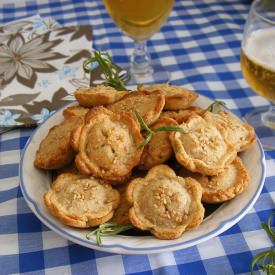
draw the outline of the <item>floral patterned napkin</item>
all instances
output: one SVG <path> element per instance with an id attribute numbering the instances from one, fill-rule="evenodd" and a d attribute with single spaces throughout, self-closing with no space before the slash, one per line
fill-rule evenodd
<path id="1" fill-rule="evenodd" d="M 77 87 L 85 87 L 89 86 L 89 75 L 85 74 L 82 68 L 83 60 L 91 56 L 92 44 L 92 27 L 84 25 L 80 26 L 61 26 L 57 22 L 50 18 L 45 19 L 38 16 L 33 17 L 10 23 L 0 27 L 0 127 L 8 127 L 24 125 L 26 126 L 38 124 L 44 121 L 50 114 L 70 101 L 74 99 L 73 94 Z"/>

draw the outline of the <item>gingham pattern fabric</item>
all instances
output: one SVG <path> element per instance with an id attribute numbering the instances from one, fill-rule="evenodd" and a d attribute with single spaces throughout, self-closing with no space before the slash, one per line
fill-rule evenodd
<path id="1" fill-rule="evenodd" d="M 85 248 L 68 241 L 47 228 L 34 216 L 24 201 L 19 185 L 18 170 L 20 155 L 33 129 L 19 129 L 0 135 L 0 274 L 104 274 L 196 274 L 248 274 L 252 257 L 262 251 L 271 247 L 272 243 L 261 226 L 261 221 L 267 221 L 268 216 L 274 211 L 275 177 L 275 151 L 265 152 L 267 167 L 267 176 L 263 190 L 257 202 L 247 215 L 237 224 L 219 236 L 201 244 L 187 249 L 153 255 L 123 255 L 104 253 Z M 149 42 L 149 48 L 153 60 L 157 59 L 171 71 L 172 83 L 189 87 L 208 97 L 222 99 L 230 109 L 241 115 L 256 107 L 266 105 L 268 101 L 252 93 L 242 76 L 239 63 L 240 42 L 244 23 L 251 2 L 244 0 L 229 0 L 225 1 L 207 0 L 196 1 L 190 0 L 177 1 L 167 23 Z M 94 47 L 103 50 L 109 50 L 118 64 L 123 66 L 127 64 L 133 47 L 131 40 L 123 35 L 108 16 L 101 1 L 97 0 L 77 1 L 65 0 L 19 1 L 0 1 L 0 24 L 37 14 L 47 17 L 51 16 L 62 24 L 89 24 L 93 25 Z"/>

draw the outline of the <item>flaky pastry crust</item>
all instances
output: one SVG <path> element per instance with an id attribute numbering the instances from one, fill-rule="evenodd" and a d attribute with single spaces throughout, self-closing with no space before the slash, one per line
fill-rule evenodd
<path id="1" fill-rule="evenodd" d="M 86 114 L 89 110 L 89 108 L 87 108 L 80 106 L 71 106 L 64 109 L 63 113 L 64 119 L 69 118 L 73 116 L 85 116 Z"/>
<path id="2" fill-rule="evenodd" d="M 186 122 L 189 117 L 193 114 L 201 114 L 203 110 L 203 109 L 197 106 L 191 106 L 186 109 L 181 110 L 169 111 L 165 111 L 161 113 L 160 118 L 168 118 L 176 120 L 178 124 L 183 124 L 181 123 Z"/>
<path id="3" fill-rule="evenodd" d="M 130 176 L 132 168 L 139 163 L 142 152 L 138 147 L 144 140 L 140 132 L 140 126 L 136 118 L 133 114 L 125 113 L 114 113 L 101 106 L 93 108 L 85 117 L 85 125 L 76 129 L 72 135 L 72 140 L 73 146 L 78 152 L 75 160 L 78 170 L 83 174 L 96 176 L 113 183 L 120 183 L 124 181 Z"/>
<path id="4" fill-rule="evenodd" d="M 106 107 L 110 110 L 117 113 L 122 112 L 129 112 L 138 111 L 147 125 L 151 125 L 158 119 L 163 108 L 165 103 L 165 95 L 158 93 L 151 94 L 147 94 L 144 92 L 130 92 L 124 97 L 119 101 L 109 105 Z"/>
<path id="5" fill-rule="evenodd" d="M 244 191 L 247 186 L 249 182 L 249 175 L 240 158 L 236 157 L 234 161 L 221 173 L 215 176 L 207 176 L 195 173 L 189 171 L 184 168 L 180 170 L 179 174 L 184 177 L 188 176 L 196 179 L 201 185 L 203 189 L 202 197 L 202 201 L 208 203 L 221 203 L 226 201 L 232 199 Z"/>
<path id="6" fill-rule="evenodd" d="M 219 125 L 219 126 L 224 128 L 223 132 L 226 139 L 235 147 L 238 152 L 245 150 L 255 141 L 255 135 L 253 127 L 230 114 L 223 110 L 221 110 L 216 113 L 209 112 L 205 112 L 203 116 L 205 119 Z"/>
<path id="7" fill-rule="evenodd" d="M 166 165 L 159 165 L 150 169 L 146 177 L 134 179 L 129 185 L 126 192 L 126 197 L 132 206 L 129 212 L 129 218 L 133 225 L 142 230 L 148 230 L 159 239 L 175 239 L 180 237 L 185 230 L 193 228 L 197 226 L 202 222 L 204 214 L 204 209 L 201 203 L 202 190 L 200 184 L 195 180 L 191 178 L 186 178 L 178 177 L 173 170 Z"/>
<path id="8" fill-rule="evenodd" d="M 166 83 L 161 83 L 163 84 L 157 84 L 149 86 L 140 86 L 139 90 L 151 93 L 154 92 L 160 92 L 164 94 L 165 96 L 165 104 L 164 109 L 169 110 L 176 110 L 188 108 L 198 96 L 198 94 L 187 89 L 182 87 L 170 85 Z"/>
<path id="9" fill-rule="evenodd" d="M 70 139 L 71 133 L 76 126 L 80 125 L 84 122 L 84 118 L 75 116 L 70 118 L 66 119 L 60 124 L 55 126 L 50 129 L 47 135 L 40 144 L 39 148 L 36 153 L 36 158 L 34 164 L 37 168 L 46 169 L 57 169 L 62 167 L 70 163 L 74 159 L 75 154 L 70 144 Z"/>
<path id="10" fill-rule="evenodd" d="M 172 157 L 173 153 L 173 149 L 171 143 L 169 139 L 169 136 L 171 132 L 164 131 L 162 132 L 156 132 L 156 133 L 150 141 L 145 147 L 143 151 L 141 159 L 138 167 L 141 169 L 149 169 L 153 167 L 154 166 L 165 163 L 168 160 Z M 151 127 L 152 130 L 154 130 L 161 126 L 168 126 L 177 125 L 177 122 L 175 120 L 168 118 L 159 118 Z"/>
<path id="11" fill-rule="evenodd" d="M 207 175 L 216 175 L 222 172 L 236 157 L 237 153 L 233 145 L 232 145 L 226 140 L 221 132 L 224 130 L 204 119 L 199 115 L 193 114 L 187 121 L 187 122 L 180 125 L 184 132 L 175 132 L 171 133 L 170 138 L 171 142 L 177 161 L 186 168 L 192 171 Z"/>
<path id="12" fill-rule="evenodd" d="M 75 93 L 75 97 L 81 106 L 88 107 L 92 107 L 101 105 L 105 105 L 113 103 L 119 100 L 125 96 L 128 92 L 129 91 L 118 91 L 111 87 L 110 86 L 98 85 L 99 86 L 83 89 L 85 88 L 79 88 Z"/>
<path id="13" fill-rule="evenodd" d="M 111 219 L 115 210 L 119 203 L 119 192 L 114 189 L 108 184 L 98 179 L 78 174 L 66 173 L 59 175 L 50 188 L 44 195 L 44 203 L 53 215 L 59 218 L 61 222 L 67 225 L 80 228 L 85 228 L 97 226 Z"/>

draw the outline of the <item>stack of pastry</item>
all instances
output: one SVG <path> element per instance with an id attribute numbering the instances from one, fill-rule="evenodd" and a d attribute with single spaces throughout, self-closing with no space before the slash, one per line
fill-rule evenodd
<path id="1" fill-rule="evenodd" d="M 255 139 L 253 128 L 227 112 L 223 110 L 214 113 L 192 105 L 199 95 L 184 88 L 165 84 L 156 85 L 139 87 L 138 91 L 117 91 L 110 87 L 101 86 L 76 90 L 75 95 L 79 105 L 70 107 L 63 111 L 64 119 L 60 124 L 53 127 L 41 143 L 36 153 L 35 166 L 41 169 L 58 169 L 59 174 L 44 198 L 47 208 L 66 225 L 82 228 L 93 227 L 109 221 L 119 224 L 131 224 L 139 229 L 149 231 L 159 239 L 174 239 L 180 237 L 184 231 L 197 227 L 203 220 L 204 216 L 203 202 L 212 203 L 219 203 L 232 199 L 243 191 L 249 183 L 249 177 L 241 159 L 237 156 L 238 152 L 245 150 L 252 144 Z M 148 138 L 134 112 L 138 112 L 147 126 L 153 131 L 161 126 L 177 126 L 180 131 L 166 131 L 156 132 L 151 139 L 144 147 L 139 146 Z M 176 170 L 170 159 L 174 157 L 181 168 Z"/>

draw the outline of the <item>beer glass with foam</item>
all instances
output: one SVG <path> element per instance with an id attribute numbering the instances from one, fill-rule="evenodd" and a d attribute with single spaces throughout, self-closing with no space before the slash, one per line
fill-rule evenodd
<path id="1" fill-rule="evenodd" d="M 247 120 L 254 128 L 265 148 L 270 149 L 275 149 L 275 0 L 256 0 L 252 4 L 245 27 L 242 43 L 241 52 L 241 66 L 243 75 L 249 85 L 256 93 L 269 100 L 270 104 L 269 106 L 258 107 L 254 110 L 246 115 Z"/>
<path id="2" fill-rule="evenodd" d="M 130 72 L 133 78 L 133 83 L 166 82 L 169 80 L 169 75 L 159 63 L 152 63 L 150 56 L 147 50 L 146 43 L 147 39 L 151 37 L 155 33 L 156 33 L 165 22 L 173 6 L 174 0 L 103 0 L 105 7 L 115 22 L 125 34 L 133 39 L 135 43 L 135 48 L 130 60 Z"/>

